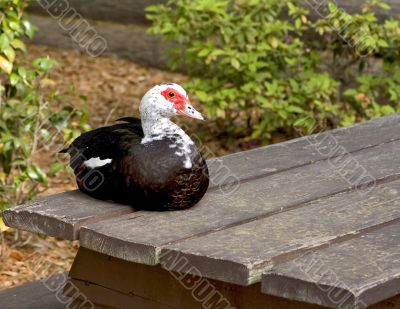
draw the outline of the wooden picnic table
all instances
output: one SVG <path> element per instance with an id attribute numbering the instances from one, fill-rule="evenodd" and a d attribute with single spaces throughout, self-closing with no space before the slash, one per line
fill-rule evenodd
<path id="1" fill-rule="evenodd" d="M 164 212 L 136 211 L 130 207 L 93 199 L 77 191 L 68 192 L 51 196 L 8 210 L 4 214 L 5 223 L 12 227 L 61 238 L 80 241 L 80 248 L 69 275 L 74 286 L 96 306 L 126 308 L 316 308 L 322 306 L 334 308 L 361 308 L 378 303 L 375 308 L 386 308 L 386 303 L 379 303 L 393 297 L 389 304 L 399 307 L 400 273 L 400 116 L 397 114 L 350 127 L 317 134 L 208 161 L 211 174 L 211 185 L 203 200 L 193 208 L 184 211 Z"/>

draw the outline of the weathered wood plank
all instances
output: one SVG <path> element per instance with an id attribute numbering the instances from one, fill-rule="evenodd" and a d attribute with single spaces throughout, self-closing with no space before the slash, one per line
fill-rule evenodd
<path id="1" fill-rule="evenodd" d="M 189 268 L 193 267 L 207 277 L 227 282 L 243 285 L 248 285 L 260 281 L 262 272 L 267 269 L 309 249 L 337 242 L 393 220 L 400 220 L 400 180 L 377 186 L 373 193 L 360 196 L 359 192 L 353 191 L 344 193 L 309 203 L 304 207 L 284 212 L 265 218 L 217 232 L 165 246 L 161 255 L 161 264 L 165 267 L 176 271 L 191 272 Z M 180 269 L 181 265 L 176 265 L 170 255 L 184 256 L 188 261 L 187 268 Z"/>
<path id="2" fill-rule="evenodd" d="M 19 229 L 61 238 L 72 240 L 78 239 L 80 227 L 84 224 L 87 224 L 115 216 L 127 214 L 133 211 L 131 207 L 93 199 L 77 190 L 46 197 L 37 200 L 24 205 L 18 206 L 9 210 L 5 210 L 3 214 L 5 225 Z"/>
<path id="3" fill-rule="evenodd" d="M 383 309 L 396 308 L 400 308 L 400 294 L 389 299 L 387 299 L 379 303 L 368 307 L 370 309 Z"/>
<path id="4" fill-rule="evenodd" d="M 334 308 L 362 308 L 399 294 L 400 294 L 400 247 L 399 243 L 400 223 L 398 222 L 376 230 L 372 231 L 354 239 L 331 246 L 325 249 L 316 251 L 297 258 L 292 261 L 277 266 L 263 275 L 262 286 L 263 292 L 274 295 L 318 304 Z"/>
<path id="5" fill-rule="evenodd" d="M 236 308 L 251 309 L 280 308 L 291 309 L 311 309 L 324 308 L 319 306 L 290 300 L 261 293 L 261 283 L 245 287 L 208 279 L 168 272 L 159 266 L 149 266 L 128 262 L 82 248 L 81 247 L 70 273 L 74 285 L 78 287 L 83 294 L 99 307 L 103 306 L 117 308 L 143 308 L 147 304 L 141 300 L 150 300 L 154 302 L 150 308 L 160 308 L 167 306 L 174 308 L 228 308 L 230 304 Z M 396 297 L 377 305 L 373 309 L 387 309 L 392 308 L 399 303 L 400 297 Z"/>
<path id="6" fill-rule="evenodd" d="M 335 130 L 317 135 L 302 138 L 212 160 L 208 162 L 210 168 L 211 180 L 210 190 L 221 188 L 220 193 L 228 193 L 236 188 L 238 181 L 243 181 L 274 173 L 321 160 L 328 157 L 332 158 L 341 154 L 334 151 L 339 144 L 350 152 L 357 151 L 393 140 L 398 137 L 400 129 L 400 115 L 389 116 L 347 128 Z M 78 239 L 81 225 L 133 212 L 132 208 L 126 206 L 95 200 L 76 191 L 42 199 L 36 202 L 30 203 L 5 212 L 5 221 L 8 226 L 67 239 Z M 320 150 L 315 150 L 315 145 L 319 145 Z M 212 199 L 208 199 L 210 203 L 214 203 Z M 226 198 L 220 197 L 224 202 Z M 332 151 L 327 151 L 330 147 Z"/>
<path id="7" fill-rule="evenodd" d="M 140 263 L 153 265 L 159 262 L 160 249 L 168 244 L 227 228 L 260 218 L 260 216 L 267 217 L 282 211 L 304 206 L 304 203 L 326 196 L 349 190 L 353 187 L 348 181 L 349 176 L 355 179 L 353 164 L 348 164 L 343 168 L 338 168 L 338 164 L 327 160 L 277 173 L 264 178 L 259 178 L 249 182 L 243 182 L 237 190 L 228 194 L 220 190 L 210 191 L 197 206 L 186 211 L 157 213 L 139 212 L 83 227 L 81 234 L 81 245 L 90 249 L 123 259 Z M 352 159 L 369 173 L 370 177 L 377 179 L 385 179 L 400 176 L 400 158 L 397 154 L 400 150 L 400 141 L 389 143 L 354 153 Z M 368 183 L 370 178 L 360 179 L 360 183 Z M 243 285 L 248 282 L 238 279 Z M 341 176 L 347 173 L 347 179 Z M 198 242 L 197 237 L 193 242 Z"/>
<path id="8" fill-rule="evenodd" d="M 85 281 L 73 279 L 72 278 L 71 283 L 76 287 L 94 304 L 96 309 L 99 308 L 105 308 L 122 309 L 129 308 L 152 309 L 172 309 L 173 307 L 163 304 L 158 303 L 149 299 L 144 298 L 136 295 L 132 293 L 122 293 L 115 290 L 114 287 L 110 287 L 110 288 L 99 285 L 86 280 Z M 79 306 L 76 308 L 80 308 Z"/>
<path id="9" fill-rule="evenodd" d="M 152 308 L 189 308 L 193 309 L 208 308 L 230 309 L 235 308 L 262 309 L 267 308 L 293 308 L 316 309 L 322 307 L 279 298 L 261 293 L 261 284 L 245 287 L 229 284 L 223 282 L 187 275 L 173 274 L 158 266 L 148 266 L 116 259 L 103 254 L 80 248 L 76 259 L 71 270 L 70 275 L 72 282 L 80 288 L 81 292 L 96 304 L 118 308 L 147 308 L 143 300 L 151 301 Z"/>
<path id="10" fill-rule="evenodd" d="M 45 285 L 40 281 L 35 282 L 27 284 L 14 288 L 0 292 L 0 308 L 5 309 L 65 309 L 66 307 L 65 303 L 62 303 L 58 300 L 56 295 L 57 291 L 51 291 L 45 287 Z"/>

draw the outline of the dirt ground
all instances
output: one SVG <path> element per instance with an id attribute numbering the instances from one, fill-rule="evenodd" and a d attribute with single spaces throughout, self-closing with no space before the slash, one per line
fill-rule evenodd
<path id="1" fill-rule="evenodd" d="M 71 50 L 63 50 L 41 46 L 30 46 L 30 57 L 36 57 L 48 55 L 57 61 L 58 65 L 54 68 L 50 76 L 56 83 L 63 102 L 80 107 L 88 107 L 90 114 L 90 124 L 95 127 L 111 123 L 116 119 L 125 116 L 138 116 L 138 108 L 140 100 L 144 93 L 155 84 L 162 82 L 171 82 L 184 83 L 186 79 L 184 75 L 146 67 L 127 61 L 111 57 L 103 57 L 93 58 Z M 64 241 L 9 229 L 0 234 L 0 290 L 16 286 L 48 276 L 56 272 L 69 270 L 78 246 L 77 242 Z M 42 194 L 48 195 L 76 188 L 72 177 L 67 174 L 52 181 L 49 189 Z M 208 147 L 218 156 L 227 153 L 218 142 L 207 142 Z M 52 154 L 44 152 L 41 156 L 41 162 L 51 161 Z M 200 127 L 187 123 L 194 131 Z"/>
<path id="2" fill-rule="evenodd" d="M 90 113 L 89 123 L 94 127 L 110 123 L 116 119 L 125 116 L 139 116 L 139 103 L 144 93 L 157 83 L 171 81 L 183 84 L 187 77 L 181 74 L 169 72 L 147 67 L 115 57 L 98 57 L 94 58 L 74 50 L 66 50 L 34 45 L 32 45 L 29 52 L 31 57 L 42 57 L 48 55 L 59 63 L 52 69 L 50 77 L 55 80 L 58 89 L 62 97 L 63 102 L 77 106 L 83 106 L 88 108 Z"/>

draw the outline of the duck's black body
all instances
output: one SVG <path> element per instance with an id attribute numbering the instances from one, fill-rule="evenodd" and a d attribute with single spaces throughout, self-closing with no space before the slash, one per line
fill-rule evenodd
<path id="1" fill-rule="evenodd" d="M 160 210 L 183 209 L 193 206 L 202 198 L 208 188 L 209 180 L 207 165 L 194 144 L 190 144 L 190 167 L 184 164 L 185 157 L 177 155 L 177 146 L 181 145 L 180 136 L 172 134 L 143 143 L 143 131 L 140 120 L 135 118 L 123 118 L 124 123 L 120 123 L 112 126 L 100 128 L 83 134 L 73 142 L 71 146 L 66 150 L 71 156 L 70 164 L 76 176 L 78 187 L 84 192 L 99 199 L 108 200 L 131 205 L 136 208 L 152 210 Z M 102 160 L 112 160 L 102 166 L 88 167 L 86 162 L 92 158 L 98 158 Z"/>

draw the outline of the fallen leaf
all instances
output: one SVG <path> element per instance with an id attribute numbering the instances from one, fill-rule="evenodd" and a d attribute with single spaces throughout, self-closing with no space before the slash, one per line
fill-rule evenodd
<path id="1" fill-rule="evenodd" d="M 0 232 L 4 232 L 10 228 L 5 225 L 2 217 L 0 217 Z"/>
<path id="2" fill-rule="evenodd" d="M 4 275 L 11 277 L 15 277 L 18 276 L 18 272 L 6 271 L 2 271 L 1 274 Z"/>
<path id="3" fill-rule="evenodd" d="M 9 254 L 10 256 L 11 257 L 17 260 L 18 261 L 22 261 L 25 257 L 22 252 L 21 252 L 17 250 L 11 250 Z"/>

